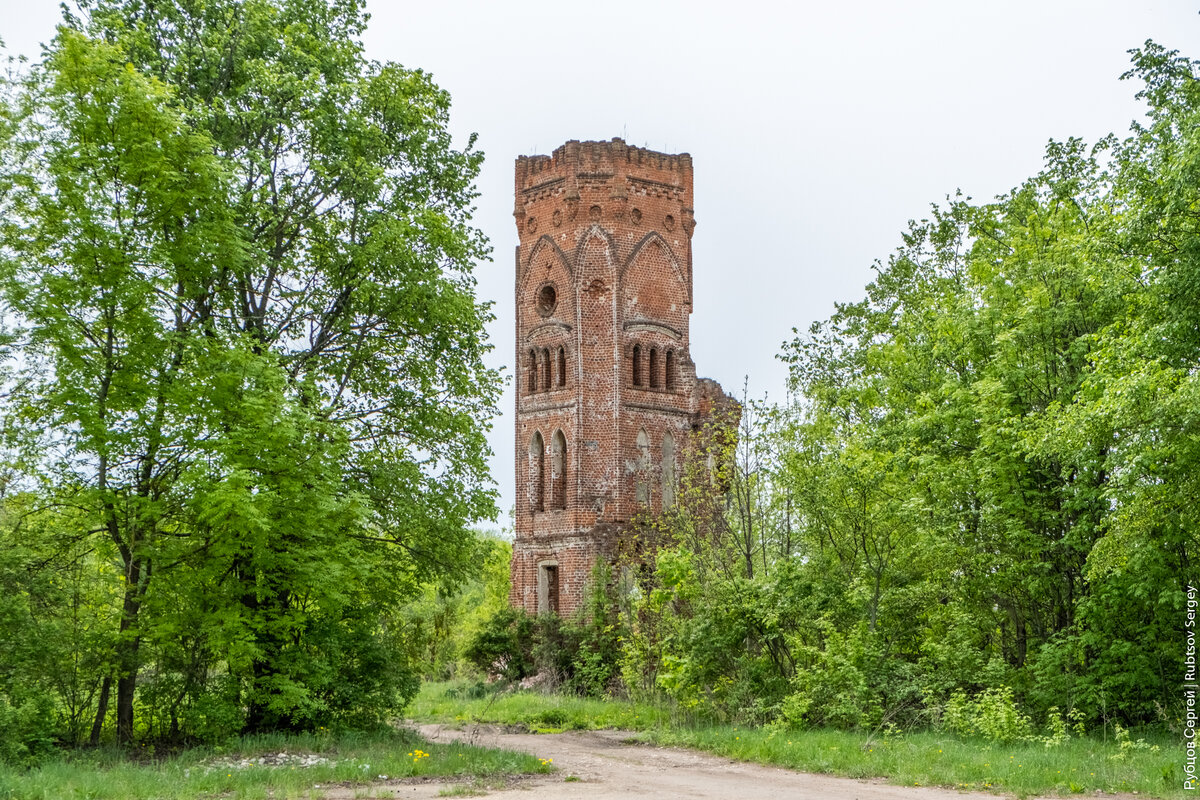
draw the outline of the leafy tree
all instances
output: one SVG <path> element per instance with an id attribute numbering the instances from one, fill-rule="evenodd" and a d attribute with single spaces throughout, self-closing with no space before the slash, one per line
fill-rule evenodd
<path id="1" fill-rule="evenodd" d="M 657 687 L 684 703 L 718 716 L 796 724 L 879 725 L 888 720 L 938 719 L 970 695 L 1004 713 L 1067 706 L 1076 720 L 1147 723 L 1173 713 L 1182 660 L 1177 628 L 1185 585 L 1197 581 L 1195 508 L 1197 375 L 1197 184 L 1200 65 L 1149 43 L 1135 53 L 1132 76 L 1143 80 L 1150 119 L 1123 142 L 1109 136 L 1090 150 L 1077 140 L 1049 143 L 1042 172 L 989 203 L 956 196 L 910 227 L 898 251 L 878 268 L 864 295 L 784 346 L 794 400 L 776 410 L 748 404 L 736 449 L 730 459 L 684 479 L 679 507 L 655 524 L 663 549 L 637 608 L 622 663 L 627 684 Z"/>
<path id="2" fill-rule="evenodd" d="M 234 680 L 218 692 L 230 708 L 247 707 L 246 730 L 379 718 L 412 693 L 411 668 L 388 654 L 378 615 L 429 577 L 460 574 L 475 551 L 466 523 L 494 513 L 483 435 L 497 396 L 497 376 L 482 364 L 487 307 L 476 302 L 470 270 L 487 246 L 467 221 L 481 154 L 453 148 L 446 127 L 449 99 L 423 72 L 365 61 L 359 40 L 366 18 L 354 0 L 259 0 L 206 3 L 95 0 L 68 14 L 46 57 L 19 86 L 14 135 L 4 153 L 3 293 L 20 322 L 20 369 L 5 423 L 48 500 L 88 519 L 80 538 L 104 537 L 115 550 L 121 598 L 112 666 L 96 702 L 96 734 L 106 718 L 110 680 L 116 683 L 116 738 L 127 743 L 135 734 L 135 697 L 149 646 L 158 662 L 152 718 L 177 731 L 181 712 L 210 702 L 214 667 L 223 663 Z"/>

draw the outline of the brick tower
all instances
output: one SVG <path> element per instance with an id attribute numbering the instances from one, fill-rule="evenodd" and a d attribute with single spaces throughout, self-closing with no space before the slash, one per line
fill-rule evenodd
<path id="1" fill-rule="evenodd" d="M 581 603 L 595 563 L 612 558 L 625 525 L 637 511 L 656 512 L 674 503 L 675 484 L 690 436 L 724 394 L 715 382 L 698 378 L 689 351 L 689 318 L 692 308 L 693 171 L 689 154 L 668 155 L 630 146 L 617 138 L 609 142 L 568 142 L 549 155 L 516 159 L 514 216 L 520 237 L 516 255 L 516 509 L 510 602 L 528 612 L 570 615 Z"/>

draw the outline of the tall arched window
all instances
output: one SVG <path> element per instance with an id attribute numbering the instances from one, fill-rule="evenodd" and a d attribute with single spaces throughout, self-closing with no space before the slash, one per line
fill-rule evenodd
<path id="1" fill-rule="evenodd" d="M 675 442 L 672 434 L 668 432 L 664 434 L 662 449 L 662 466 L 661 470 L 662 482 L 662 504 L 664 509 L 672 507 L 675 501 Z"/>
<path id="2" fill-rule="evenodd" d="M 527 392 L 530 394 L 535 393 L 537 389 L 537 378 L 538 368 L 536 351 L 531 349 L 528 354 L 527 377 Z"/>
<path id="3" fill-rule="evenodd" d="M 532 438 L 529 449 L 529 479 L 531 511 L 538 512 L 545 510 L 544 498 L 545 494 L 545 450 L 543 437 L 539 432 L 535 432 Z"/>
<path id="4" fill-rule="evenodd" d="M 658 353 L 656 348 L 651 348 L 649 352 L 649 384 L 650 388 L 659 388 L 658 367 Z"/>
<path id="5" fill-rule="evenodd" d="M 566 360 L 565 347 L 561 346 L 558 348 L 557 369 L 557 385 L 560 387 L 566 387 Z"/>
<path id="6" fill-rule="evenodd" d="M 543 348 L 541 352 L 543 370 L 542 383 L 543 391 L 548 391 L 552 387 L 551 376 L 551 367 L 550 354 L 548 348 Z"/>
<path id="7" fill-rule="evenodd" d="M 551 452 L 552 456 L 551 467 L 552 486 L 551 495 L 551 507 L 555 509 L 566 509 L 567 484 L 566 480 L 567 464 L 567 450 L 565 437 L 562 431 L 558 429 L 552 438 Z"/>
<path id="8" fill-rule="evenodd" d="M 675 356 L 673 348 L 666 351 L 665 360 L 665 386 L 667 390 L 674 390 L 676 385 L 675 372 Z"/>
<path id="9" fill-rule="evenodd" d="M 637 457 L 635 490 L 636 502 L 641 505 L 649 505 L 650 499 L 648 476 L 650 461 L 650 439 L 643 428 L 637 435 L 636 442 L 638 453 Z"/>
<path id="10" fill-rule="evenodd" d="M 641 369 L 641 350 L 640 345 L 634 344 L 632 352 L 632 386 L 642 386 Z"/>

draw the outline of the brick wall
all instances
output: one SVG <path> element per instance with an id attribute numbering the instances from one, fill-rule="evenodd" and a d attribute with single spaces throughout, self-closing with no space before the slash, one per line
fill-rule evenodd
<path id="1" fill-rule="evenodd" d="M 609 142 L 568 142 L 549 155 L 517 158 L 514 214 L 519 234 L 516 256 L 516 501 L 511 603 L 535 614 L 556 595 L 545 582 L 557 578 L 558 613 L 567 617 L 580 605 L 596 562 L 611 559 L 628 520 L 643 507 L 657 512 L 663 505 L 664 480 L 679 473 L 688 439 L 723 393 L 713 381 L 699 380 L 689 352 L 689 320 L 692 309 L 691 237 L 694 230 L 692 164 L 688 154 L 669 155 L 632 147 L 617 138 Z"/>

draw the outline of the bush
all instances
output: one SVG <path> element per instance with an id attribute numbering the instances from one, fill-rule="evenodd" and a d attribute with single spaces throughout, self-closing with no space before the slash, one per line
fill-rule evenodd
<path id="1" fill-rule="evenodd" d="M 791 684 L 792 692 L 782 701 L 779 720 L 790 727 L 802 727 L 809 724 L 825 724 L 847 728 L 858 727 L 875 721 L 880 715 L 879 703 L 866 673 L 866 634 L 861 630 L 854 630 L 848 636 L 837 632 L 826 619 L 818 622 L 824 636 L 824 648 L 800 645 L 795 649 L 811 664 L 806 668 L 798 668 Z"/>
<path id="2" fill-rule="evenodd" d="M 971 699 L 962 691 L 954 693 L 947 703 L 943 713 L 943 723 L 947 729 L 964 736 L 978 736 L 993 742 L 1008 743 L 1029 738 L 1032 734 L 1031 720 L 1016 706 L 1011 687 L 1000 687 L 985 690 Z"/>
<path id="3" fill-rule="evenodd" d="M 464 651 L 465 658 L 486 675 L 512 681 L 518 681 L 536 672 L 534 657 L 534 618 L 521 610 L 505 607 L 498 610 L 496 614 L 484 621 L 476 635 L 469 641 Z"/>
<path id="4" fill-rule="evenodd" d="M 57 737 L 54 728 L 54 704 L 50 697 L 41 695 L 15 703 L 0 694 L 0 762 L 26 767 L 35 765 L 55 748 Z"/>
<path id="5" fill-rule="evenodd" d="M 609 570 L 601 565 L 593 574 L 592 587 L 584 606 L 572 620 L 565 620 L 551 613 L 532 617 L 524 611 L 503 607 L 485 621 L 478 632 L 468 643 L 464 653 L 469 662 L 488 675 L 510 681 L 518 681 L 536 674 L 548 688 L 564 687 L 570 692 L 584 696 L 601 697 L 612 693 L 620 681 L 618 666 L 623 629 L 620 623 L 617 603 L 609 582 Z"/>

